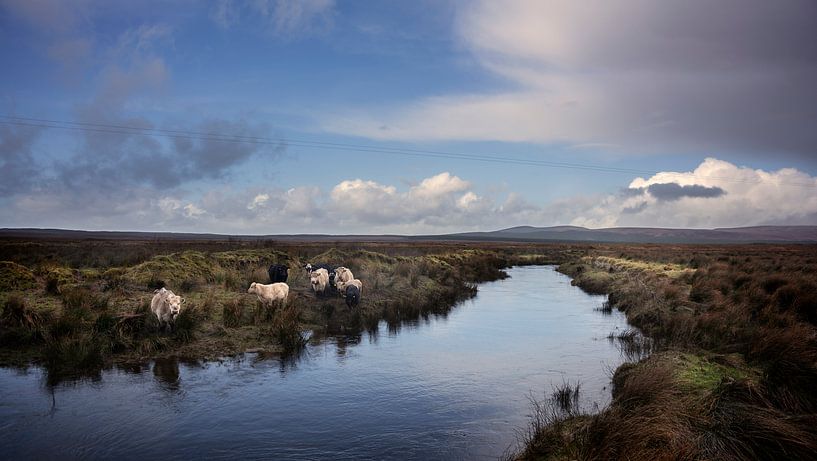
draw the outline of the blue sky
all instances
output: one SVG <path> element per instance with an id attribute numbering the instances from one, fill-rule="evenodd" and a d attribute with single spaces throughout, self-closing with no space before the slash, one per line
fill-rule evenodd
<path id="1" fill-rule="evenodd" d="M 628 0 L 595 6 L 556 1 L 462 2 L 354 2 L 307 0 L 106 2 L 98 1 L 0 1 L 0 83 L 2 176 L 0 226 L 248 233 L 427 233 L 493 229 L 516 225 L 711 227 L 768 224 L 817 224 L 817 50 L 817 7 L 810 1 L 791 1 L 771 9 L 763 0 L 721 2 Z M 299 141 L 359 145 L 589 165 L 602 169 L 627 169 L 628 173 L 382 153 L 299 145 Z M 280 145 L 217 142 L 140 134 L 104 133 L 87 129 L 104 125 L 281 139 Z M 29 126 L 44 124 L 7 117 L 50 119 L 73 129 Z M 678 196 L 656 195 L 657 190 L 678 190 Z M 649 188 L 670 183 L 687 187 Z"/>

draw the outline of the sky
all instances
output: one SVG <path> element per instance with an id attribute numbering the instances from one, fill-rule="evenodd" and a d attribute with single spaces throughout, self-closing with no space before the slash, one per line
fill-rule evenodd
<path id="1" fill-rule="evenodd" d="M 812 0 L 625 0 L 584 3 L 566 0 L 450 1 L 230 0 L 206 1 L 0 0 L 0 227 L 231 233 L 427 234 L 498 229 L 519 225 L 545 226 L 714 228 L 760 225 L 817 225 L 817 3 Z"/>

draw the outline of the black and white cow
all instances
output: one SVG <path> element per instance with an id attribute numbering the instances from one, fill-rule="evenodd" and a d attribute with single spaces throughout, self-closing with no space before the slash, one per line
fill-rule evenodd
<path id="1" fill-rule="evenodd" d="M 319 269 L 325 269 L 329 276 L 328 284 L 333 290 L 336 288 L 335 279 L 336 274 L 335 270 L 337 266 L 333 266 L 329 264 L 323 263 L 319 263 L 315 264 L 306 264 L 305 268 L 307 272 L 307 275 L 311 275 L 312 272 Z"/>

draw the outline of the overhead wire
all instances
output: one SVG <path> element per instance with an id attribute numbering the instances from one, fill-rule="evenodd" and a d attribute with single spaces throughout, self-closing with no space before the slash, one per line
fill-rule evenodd
<path id="1" fill-rule="evenodd" d="M 231 143 L 246 143 L 259 145 L 290 146 L 329 150 L 338 150 L 406 156 L 466 160 L 515 165 L 547 167 L 635 175 L 655 176 L 661 172 L 655 171 L 587 164 L 571 163 L 503 156 L 430 150 L 321 141 L 279 137 L 275 138 L 186 130 L 176 130 L 128 125 L 91 122 L 80 122 L 41 118 L 0 115 L 0 124 L 75 131 L 103 133 L 122 135 L 130 135 Z M 738 178 L 730 178 L 696 174 L 692 176 L 713 180 L 740 183 L 758 183 L 761 181 Z M 817 184 L 782 182 L 781 185 L 814 188 Z"/>

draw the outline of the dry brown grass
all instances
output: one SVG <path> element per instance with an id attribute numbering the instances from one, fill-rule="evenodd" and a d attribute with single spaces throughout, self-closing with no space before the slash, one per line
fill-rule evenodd
<path id="1" fill-rule="evenodd" d="M 541 430 L 541 438 L 556 446 L 519 452 L 522 459 L 726 459 L 817 459 L 817 359 L 817 260 L 814 246 L 729 246 L 611 245 L 595 247 L 586 257 L 563 264 L 559 269 L 573 277 L 575 284 L 593 293 L 609 293 L 609 302 L 626 313 L 629 321 L 651 337 L 656 353 L 635 365 L 625 364 L 614 374 L 613 404 L 597 415 L 572 421 L 570 416 Z M 531 446 L 542 447 L 541 441 L 534 441 Z"/>

